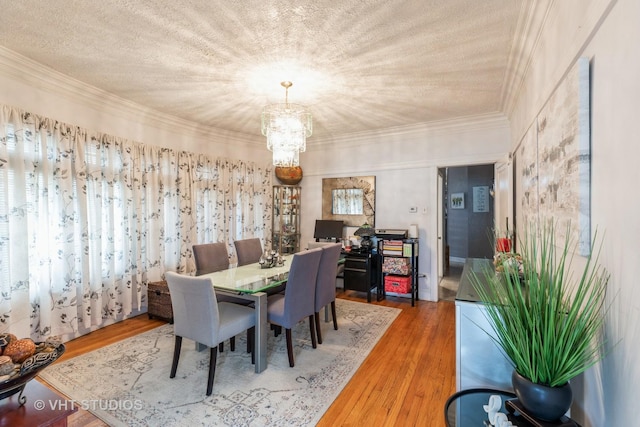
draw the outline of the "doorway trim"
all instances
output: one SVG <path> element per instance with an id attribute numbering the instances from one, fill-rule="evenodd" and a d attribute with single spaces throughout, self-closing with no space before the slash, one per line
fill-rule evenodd
<path id="1" fill-rule="evenodd" d="M 436 187 L 436 194 L 437 200 L 435 205 L 437 210 L 436 221 L 436 228 L 437 232 L 436 239 L 436 262 L 437 270 L 435 279 L 437 280 L 436 289 L 434 293 L 436 297 L 436 301 L 440 301 L 440 281 L 444 276 L 446 237 L 445 220 L 444 187 L 446 183 L 442 175 L 442 171 L 453 167 L 462 167 L 493 164 L 494 168 L 494 223 L 499 224 L 505 221 L 506 217 L 513 218 L 513 213 L 512 209 L 498 211 L 497 207 L 500 202 L 500 198 L 507 197 L 506 206 L 512 206 L 512 191 L 511 189 L 513 185 L 511 172 L 505 179 L 504 171 L 513 169 L 508 166 L 512 163 L 508 154 L 498 159 L 491 160 L 483 159 L 476 162 L 465 163 L 463 164 L 458 163 L 436 166 L 436 173 L 437 178 Z M 498 167 L 500 172 L 500 178 L 498 175 Z"/>

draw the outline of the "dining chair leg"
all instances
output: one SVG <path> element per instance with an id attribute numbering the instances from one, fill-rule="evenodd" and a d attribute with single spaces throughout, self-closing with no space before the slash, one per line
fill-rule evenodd
<path id="1" fill-rule="evenodd" d="M 177 368 L 178 363 L 181 349 L 182 337 L 176 335 L 175 338 L 174 352 L 172 365 L 170 374 L 170 378 L 174 378 L 176 374 Z"/>
<path id="2" fill-rule="evenodd" d="M 291 329 L 287 328 L 285 330 L 287 348 L 289 363 L 290 367 L 294 367 L 294 358 L 293 351 L 292 338 L 292 334 Z"/>
<path id="3" fill-rule="evenodd" d="M 317 348 L 316 336 L 315 329 L 315 317 L 313 314 L 309 316 L 310 335 L 311 333 L 312 346 L 314 349 Z"/>
<path id="4" fill-rule="evenodd" d="M 212 390 L 215 374 L 216 365 L 218 348 L 215 346 L 210 348 L 210 361 L 208 378 L 206 395 L 209 396 L 212 394 Z"/>
<path id="5" fill-rule="evenodd" d="M 254 366 L 255 364 L 255 347 L 254 343 L 255 339 L 255 327 L 252 327 L 247 330 L 247 351 L 251 353 L 251 361 Z"/>
<path id="6" fill-rule="evenodd" d="M 317 337 L 317 340 L 318 344 L 322 344 L 321 324 L 320 323 L 320 316 L 319 312 L 316 312 L 314 316 L 315 320 L 315 325 Z"/>
<path id="7" fill-rule="evenodd" d="M 235 336 L 234 336 L 230 338 L 230 351 L 235 351 Z"/>
<path id="8" fill-rule="evenodd" d="M 332 301 L 331 304 L 331 308 L 334 326 L 334 330 L 338 330 L 338 325 L 337 321 L 336 308 L 335 301 Z"/>
<path id="9" fill-rule="evenodd" d="M 220 344 L 219 342 L 218 348 L 221 354 L 224 350 L 224 344 L 222 341 Z"/>
<path id="10" fill-rule="evenodd" d="M 247 330 L 247 353 L 253 352 L 252 351 L 255 338 L 255 327 L 252 327 Z"/>

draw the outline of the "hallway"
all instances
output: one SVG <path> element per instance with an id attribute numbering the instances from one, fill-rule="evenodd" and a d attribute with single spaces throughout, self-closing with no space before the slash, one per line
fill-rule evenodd
<path id="1" fill-rule="evenodd" d="M 446 301 L 454 301 L 457 293 L 458 287 L 462 272 L 463 268 L 463 264 L 451 264 L 449 270 L 449 274 L 442 278 L 439 284 L 439 299 Z"/>

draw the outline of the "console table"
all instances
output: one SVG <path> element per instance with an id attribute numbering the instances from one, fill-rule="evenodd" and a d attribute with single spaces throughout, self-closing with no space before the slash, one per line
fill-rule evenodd
<path id="1" fill-rule="evenodd" d="M 472 388 L 487 388 L 505 390 L 512 390 L 511 375 L 513 371 L 513 366 L 486 331 L 493 333 L 486 316 L 486 308 L 476 291 L 472 278 L 474 274 L 484 284 L 485 271 L 493 271 L 492 260 L 471 258 L 466 260 L 463 270 L 455 302 L 456 316 L 456 391 Z"/>
<path id="2" fill-rule="evenodd" d="M 18 401 L 18 393 L 0 401 L 0 427 L 10 426 L 15 427 L 67 427 L 67 417 L 77 411 L 77 407 L 73 403 L 41 383 L 34 379 L 27 383 L 23 395 L 27 400 L 22 407 Z"/>

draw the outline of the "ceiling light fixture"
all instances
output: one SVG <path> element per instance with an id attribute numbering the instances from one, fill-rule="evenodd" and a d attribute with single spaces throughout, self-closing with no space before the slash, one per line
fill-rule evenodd
<path id="1" fill-rule="evenodd" d="M 285 103 L 270 104 L 263 108 L 262 115 L 262 133 L 267 139 L 267 148 L 273 152 L 273 165 L 286 167 L 299 166 L 299 153 L 306 151 L 306 138 L 312 135 L 312 116 L 302 105 L 288 103 L 288 89 L 294 84 L 289 81 L 284 81 L 280 83 L 285 89 Z"/>

